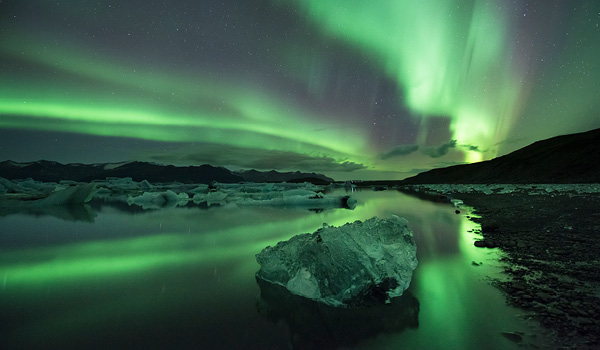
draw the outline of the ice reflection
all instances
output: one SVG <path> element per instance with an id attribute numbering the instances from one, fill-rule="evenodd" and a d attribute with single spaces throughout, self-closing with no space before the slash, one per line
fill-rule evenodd
<path id="1" fill-rule="evenodd" d="M 257 308 L 259 313 L 274 323 L 284 322 L 289 328 L 290 343 L 294 349 L 312 349 L 319 348 L 328 349 L 352 347 L 365 340 L 376 336 L 381 333 L 398 333 L 407 328 L 418 328 L 419 301 L 409 293 L 405 293 L 401 296 L 393 299 L 390 304 L 381 304 L 373 307 L 353 309 L 338 308 L 333 307 L 291 294 L 285 288 L 257 279 L 260 290 L 260 297 L 257 303 Z"/>
<path id="2" fill-rule="evenodd" d="M 18 214 L 23 214 L 36 217 L 43 216 L 49 216 L 68 221 L 72 221 L 93 222 L 96 216 L 96 213 L 89 204 L 72 204 L 70 205 L 57 205 L 35 206 L 25 207 L 3 206 L 0 207 L 0 217 Z"/>

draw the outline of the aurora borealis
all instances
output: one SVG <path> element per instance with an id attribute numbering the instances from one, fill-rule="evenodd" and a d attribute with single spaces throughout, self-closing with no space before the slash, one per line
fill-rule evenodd
<path id="1" fill-rule="evenodd" d="M 41 159 L 81 163 L 142 160 L 181 165 L 208 163 L 229 168 L 290 171 L 315 171 L 340 179 L 401 179 L 423 169 L 494 158 L 543 138 L 600 127 L 600 3 L 593 1 L 414 0 L 384 1 L 285 0 L 219 1 L 104 1 L 62 2 L 1 0 L 0 6 L 0 160 L 30 161 Z"/>

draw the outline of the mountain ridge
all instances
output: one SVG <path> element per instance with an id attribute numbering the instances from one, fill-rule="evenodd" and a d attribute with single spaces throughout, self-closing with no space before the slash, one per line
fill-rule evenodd
<path id="1" fill-rule="evenodd" d="M 244 176 L 244 172 L 233 172 L 225 168 L 212 166 L 207 164 L 196 166 L 182 167 L 137 161 L 109 163 L 95 163 L 91 164 L 73 163 L 63 164 L 55 161 L 41 160 L 23 163 L 7 160 L 0 162 L 0 176 L 10 180 L 31 178 L 35 180 L 49 182 L 58 182 L 62 180 L 69 180 L 81 182 L 88 182 L 94 180 L 103 180 L 109 177 L 130 177 L 135 181 L 163 182 L 202 183 L 220 182 L 225 183 L 248 182 L 273 182 L 292 181 L 302 179 L 318 181 L 333 182 L 333 180 L 320 174 L 295 172 L 281 173 L 273 170 L 269 172 L 261 172 L 254 170 Z M 262 181 L 254 181 L 259 178 Z"/>
<path id="2" fill-rule="evenodd" d="M 422 184 L 429 183 L 433 184 L 450 183 L 480 184 L 488 183 L 600 183 L 600 128 L 579 133 L 555 136 L 544 140 L 540 140 L 513 152 L 493 159 L 477 163 L 458 165 L 442 168 L 433 169 L 402 180 L 401 184 Z"/>
<path id="3" fill-rule="evenodd" d="M 234 174 L 242 177 L 249 182 L 284 182 L 295 181 L 305 179 L 310 182 L 325 182 L 329 183 L 334 182 L 334 180 L 324 175 L 312 172 L 313 173 L 303 173 L 298 171 L 294 172 L 280 172 L 273 170 L 265 172 L 258 171 L 254 169 L 246 170 L 234 172 Z"/>

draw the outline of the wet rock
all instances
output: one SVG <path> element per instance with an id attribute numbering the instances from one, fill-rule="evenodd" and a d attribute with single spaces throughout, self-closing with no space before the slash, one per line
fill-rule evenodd
<path id="1" fill-rule="evenodd" d="M 516 290 L 523 291 L 528 289 L 528 287 L 526 283 L 519 281 L 517 282 L 515 282 L 511 283 L 511 287 Z"/>
<path id="2" fill-rule="evenodd" d="M 545 292 L 537 292 L 536 295 L 537 299 L 538 299 L 544 302 L 544 303 L 548 303 L 554 300 L 554 297 L 551 295 Z"/>
<path id="3" fill-rule="evenodd" d="M 474 242 L 474 246 L 482 248 L 486 247 L 486 242 L 482 240 L 479 240 Z"/>
<path id="4" fill-rule="evenodd" d="M 556 308 L 550 307 L 547 310 L 549 314 L 557 316 L 563 316 L 564 314 L 565 313 L 561 310 Z"/>
<path id="5" fill-rule="evenodd" d="M 486 246 L 488 248 L 494 248 L 498 247 L 498 243 L 497 245 L 496 241 L 491 240 L 487 239 L 489 240 L 485 240 Z"/>
<path id="6" fill-rule="evenodd" d="M 502 332 L 501 334 L 506 338 L 511 341 L 517 343 L 518 343 L 522 342 L 523 338 L 521 334 L 514 332 Z"/>
<path id="7" fill-rule="evenodd" d="M 499 228 L 500 227 L 498 222 L 496 220 L 486 219 L 481 222 L 481 228 L 482 232 L 486 233 L 493 232 L 497 231 Z"/>
<path id="8" fill-rule="evenodd" d="M 417 267 L 416 248 L 412 232 L 408 229 L 406 219 L 395 216 L 385 219 L 372 218 L 363 222 L 358 221 L 338 227 L 325 226 L 313 233 L 297 235 L 272 247 L 267 247 L 256 256 L 257 260 L 261 267 L 256 276 L 265 281 L 282 286 L 294 294 L 333 306 L 346 307 L 358 307 L 387 302 L 393 297 L 400 296 L 410 283 L 413 270 Z"/>
<path id="9" fill-rule="evenodd" d="M 580 323 L 578 317 L 589 320 L 600 313 L 600 298 L 597 287 L 600 275 L 597 262 L 600 246 L 597 234 L 600 230 L 598 222 L 600 203 L 600 194 L 582 195 L 578 192 L 553 196 L 536 194 L 529 196 L 525 192 L 502 195 L 463 194 L 461 198 L 482 217 L 471 220 L 480 223 L 487 220 L 496 220 L 501 228 L 495 231 L 482 232 L 481 241 L 495 240 L 506 255 L 500 259 L 509 266 L 506 272 L 516 281 L 525 282 L 528 289 L 514 288 L 513 282 L 495 284 L 507 293 L 507 297 L 512 304 L 533 312 L 532 316 L 556 335 L 553 343 L 557 344 L 556 348 L 583 349 L 600 349 L 600 322 Z M 555 309 L 551 314 L 547 307 Z"/>

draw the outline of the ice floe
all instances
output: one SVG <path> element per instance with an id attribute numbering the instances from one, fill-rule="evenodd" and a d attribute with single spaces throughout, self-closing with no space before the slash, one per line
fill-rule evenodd
<path id="1" fill-rule="evenodd" d="M 355 208 L 356 200 L 349 196 L 337 196 L 326 194 L 327 187 L 306 183 L 241 183 L 235 184 L 213 183 L 209 185 L 203 184 L 185 184 L 177 182 L 161 183 L 150 183 L 145 180 L 138 182 L 129 177 L 123 178 L 110 177 L 105 180 L 96 180 L 91 182 L 89 187 L 95 189 L 90 194 L 94 199 L 109 202 L 125 203 L 130 206 L 137 206 L 143 209 L 155 209 L 189 205 L 198 205 L 205 207 L 216 206 L 258 206 L 297 207 L 307 209 L 348 208 Z M 52 194 L 54 199 L 45 199 L 46 202 L 58 204 L 62 201 L 71 201 L 71 199 L 61 198 L 54 192 L 67 191 L 61 196 L 66 196 L 73 191 L 87 184 L 70 181 L 63 181 L 59 183 L 41 182 L 30 179 L 24 180 L 8 180 L 0 177 L 0 194 L 5 193 L 0 200 L 6 201 L 7 196 L 14 200 L 35 200 L 47 198 Z"/>
<path id="2" fill-rule="evenodd" d="M 412 272 L 417 267 L 416 248 L 412 232 L 408 229 L 406 219 L 395 216 L 386 219 L 372 218 L 363 222 L 358 221 L 338 227 L 325 225 L 314 233 L 297 235 L 286 241 L 265 248 L 255 257 L 261 266 L 256 276 L 265 281 L 285 287 L 291 293 L 336 307 L 358 307 L 387 302 L 392 298 L 401 295 L 408 287 L 412 278 Z"/>

